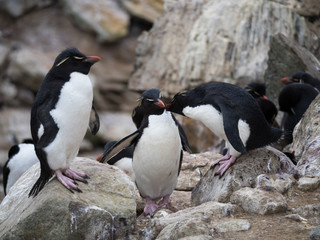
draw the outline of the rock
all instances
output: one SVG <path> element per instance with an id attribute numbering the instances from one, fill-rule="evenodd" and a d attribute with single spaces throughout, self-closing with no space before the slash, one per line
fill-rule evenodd
<path id="1" fill-rule="evenodd" d="M 3 12 L 4 11 L 13 17 L 19 17 L 32 9 L 37 8 L 41 8 L 46 7 L 53 3 L 55 1 L 51 0 L 44 0 L 40 1 L 36 0 L 23 0 L 25 1 L 13 0 L 8 1 L 6 0 L 0 0 L 0 8 Z"/>
<path id="2" fill-rule="evenodd" d="M 35 92 L 39 89 L 40 84 L 51 67 L 53 63 L 49 57 L 41 51 L 32 48 L 24 47 L 16 49 L 10 53 L 9 62 L 10 62 L 6 72 L 8 78 L 19 85 L 23 86 Z"/>
<path id="3" fill-rule="evenodd" d="M 299 179 L 298 183 L 298 187 L 300 190 L 307 191 L 312 191 L 318 188 L 320 184 L 320 177 L 303 177 Z"/>
<path id="4" fill-rule="evenodd" d="M 186 152 L 184 152 L 180 175 L 179 176 L 177 185 L 175 189 L 181 191 L 191 191 L 194 187 L 199 181 L 201 179 L 202 175 L 206 173 L 210 167 L 211 162 L 215 159 L 220 155 L 212 152 L 208 152 L 196 154 L 190 154 Z"/>
<path id="5" fill-rule="evenodd" d="M 256 181 L 257 183 L 257 187 L 270 187 L 275 189 L 282 194 L 288 191 L 296 181 L 292 175 L 284 173 L 280 174 L 262 174 L 258 176 Z"/>
<path id="6" fill-rule="evenodd" d="M 71 193 L 62 186 L 55 178 L 51 180 L 39 194 L 36 198 L 28 198 L 28 194 L 39 173 L 39 165 L 35 165 L 26 172 L 16 183 L 2 202 L 0 206 L 0 233 L 1 239 L 27 239 L 31 238 L 42 239 L 114 239 L 123 238 L 135 227 L 135 187 L 128 177 L 120 171 L 107 165 L 83 158 L 77 158 L 71 165 L 76 169 L 83 171 L 90 176 L 88 185 L 79 182 L 79 186 L 84 193 Z"/>
<path id="7" fill-rule="evenodd" d="M 320 240 L 320 226 L 316 226 L 318 227 L 313 228 L 310 233 L 310 240 Z"/>
<path id="8" fill-rule="evenodd" d="M 231 203 L 236 204 L 242 207 L 245 212 L 258 214 L 263 215 L 284 212 L 286 211 L 288 206 L 286 201 L 284 197 L 279 193 L 271 188 L 252 188 L 246 187 L 238 190 L 234 192 L 231 196 Z"/>
<path id="9" fill-rule="evenodd" d="M 302 206 L 301 206 L 297 208 L 292 209 L 293 214 L 298 214 L 304 218 L 307 218 L 308 220 L 311 218 L 317 218 L 317 224 L 320 224 L 320 218 L 319 220 L 320 212 L 320 203 L 316 203 L 318 204 L 310 204 Z"/>
<path id="10" fill-rule="evenodd" d="M 252 81 L 261 81 L 268 66 L 268 51 L 270 47 L 270 40 L 273 35 L 279 32 L 305 46 L 309 50 L 318 44 L 318 38 L 307 28 L 304 18 L 295 13 L 289 8 L 274 1 L 253 0 L 241 1 L 213 1 L 205 0 L 200 2 L 194 0 L 185 2 L 175 1 L 165 1 L 165 14 L 160 17 L 149 32 L 141 35 L 136 49 L 137 55 L 134 72 L 130 78 L 129 87 L 136 90 L 143 90 L 153 87 L 162 87 L 164 94 L 172 95 L 183 89 L 187 89 L 205 82 L 218 81 L 237 83 L 242 86 Z"/>
<path id="11" fill-rule="evenodd" d="M 320 123 L 320 95 L 312 102 L 300 121 L 296 126 L 294 130 L 293 137 L 293 143 L 292 147 L 295 151 L 295 156 L 298 161 L 297 167 L 300 175 L 305 176 L 320 176 L 320 159 L 318 156 L 320 149 L 320 130 L 318 126 Z"/>
<path id="12" fill-rule="evenodd" d="M 88 1 L 84 0 L 83 1 L 73 0 L 60 0 L 66 13 L 71 16 L 74 23 L 76 25 L 81 29 L 88 32 L 92 32 L 96 34 L 98 41 L 103 42 L 111 42 L 122 38 L 128 34 L 129 21 L 129 17 L 125 11 L 118 5 L 117 1 L 111 0 Z"/>
<path id="13" fill-rule="evenodd" d="M 290 215 L 286 215 L 285 218 L 291 219 L 295 221 L 302 222 L 307 222 L 307 219 L 306 219 L 302 217 L 298 214 L 288 214 Z"/>
<path id="14" fill-rule="evenodd" d="M 231 219 L 233 220 L 229 220 L 221 222 L 214 224 L 214 226 L 217 230 L 219 232 L 230 232 L 245 231 L 249 230 L 250 226 L 250 222 L 248 220 L 242 219 Z"/>
<path id="15" fill-rule="evenodd" d="M 314 76 L 320 78 L 320 73 L 317 71 L 320 67 L 320 63 L 318 59 L 309 51 L 298 43 L 281 33 L 275 35 L 270 37 L 270 48 L 268 52 L 267 68 L 264 74 L 264 80 L 267 86 L 267 95 L 274 104 L 278 105 L 278 98 L 279 94 L 284 86 L 280 81 L 281 78 L 286 77 L 290 77 L 299 70 L 308 72 Z"/>
<path id="16" fill-rule="evenodd" d="M 122 0 L 124 7 L 128 10 L 130 14 L 141 19 L 143 19 L 152 23 L 159 17 L 163 14 L 164 10 L 163 8 L 164 0 L 150 0 L 146 1 L 142 0 L 135 1 L 137 0 Z"/>
<path id="17" fill-rule="evenodd" d="M 209 170 L 194 188 L 192 194 L 192 204 L 198 205 L 204 202 L 210 201 L 229 202 L 231 194 L 235 191 L 243 187 L 255 187 L 257 184 L 257 177 L 262 174 L 266 173 L 271 174 L 280 174 L 286 173 L 294 175 L 297 171 L 295 167 L 286 155 L 271 147 L 262 148 L 253 150 L 239 157 L 236 161 L 225 173 L 222 177 L 216 176 L 214 175 L 218 168 L 218 166 Z"/>

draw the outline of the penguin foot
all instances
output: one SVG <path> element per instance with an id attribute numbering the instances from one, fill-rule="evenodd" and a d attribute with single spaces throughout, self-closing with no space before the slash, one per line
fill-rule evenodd
<path id="1" fill-rule="evenodd" d="M 228 168 L 235 162 L 236 158 L 235 156 L 231 156 L 228 160 L 224 160 L 219 162 L 220 166 L 218 170 L 215 174 L 216 175 L 218 175 L 223 176 L 223 175 Z"/>
<path id="2" fill-rule="evenodd" d="M 146 206 L 144 208 L 144 214 L 147 215 L 153 216 L 155 212 L 159 207 L 151 198 L 146 198 Z"/>
<path id="3" fill-rule="evenodd" d="M 218 159 L 211 164 L 211 168 L 214 168 L 218 163 L 219 165 L 221 161 L 224 161 L 230 159 L 231 155 L 230 156 L 230 151 L 228 150 L 226 154 L 227 155 L 225 155 L 221 158 Z"/>
<path id="4" fill-rule="evenodd" d="M 161 207 L 163 207 L 168 209 L 174 212 L 178 211 L 178 209 L 173 206 L 172 205 L 169 198 L 170 198 L 170 195 L 165 195 L 167 196 L 164 196 L 162 200 L 159 203 L 159 207 L 163 208 Z"/>
<path id="5" fill-rule="evenodd" d="M 65 175 L 74 180 L 77 180 L 86 184 L 88 183 L 86 179 L 90 178 L 86 175 L 86 174 L 78 172 L 69 168 L 67 168 L 64 172 Z"/>
<path id="6" fill-rule="evenodd" d="M 76 182 L 72 179 L 66 176 L 64 176 L 62 172 L 60 171 L 62 170 L 56 170 L 56 174 L 57 178 L 61 183 L 64 186 L 71 192 L 75 191 L 82 192 L 78 187 Z"/>

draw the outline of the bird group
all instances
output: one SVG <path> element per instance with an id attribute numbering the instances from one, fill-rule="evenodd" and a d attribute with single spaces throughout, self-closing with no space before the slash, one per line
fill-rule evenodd
<path id="1" fill-rule="evenodd" d="M 165 103 L 160 90 L 155 88 L 147 90 L 140 95 L 139 103 L 133 111 L 132 119 L 136 126 L 137 130 L 117 141 L 107 143 L 103 153 L 96 158 L 100 162 L 117 166 L 129 174 L 135 182 L 140 195 L 147 201 L 143 212 L 147 215 L 152 215 L 160 208 L 165 206 L 171 208 L 170 197 L 177 183 L 183 158 L 183 151 L 191 151 L 185 132 L 176 119 L 173 113 L 199 120 L 216 135 L 224 140 L 228 149 L 223 157 L 213 162 L 212 166 L 221 165 L 215 174 L 222 176 L 241 154 L 251 150 L 265 146 L 277 141 L 284 134 L 290 143 L 289 135 L 295 125 L 318 92 L 315 87 L 307 84 L 306 79 L 304 83 L 291 83 L 285 86 L 279 97 L 280 110 L 285 112 L 285 117 L 282 124 L 283 131 L 274 126 L 277 109 L 274 104 L 265 97 L 265 85 L 257 83 L 250 84 L 244 89 L 231 84 L 220 82 L 214 82 L 203 84 L 193 89 L 177 93 L 170 103 Z M 46 76 L 37 94 L 31 110 L 31 133 L 33 142 L 27 142 L 16 145 L 9 150 L 9 159 L 5 167 L 5 194 L 20 175 L 13 170 L 16 161 L 23 161 L 27 164 L 27 155 L 34 161 L 28 160 L 28 166 L 39 160 L 41 171 L 39 178 L 34 184 L 28 196 L 36 197 L 54 173 L 63 186 L 71 192 L 75 191 L 82 192 L 75 181 L 87 182 L 88 176 L 84 173 L 78 172 L 70 168 L 70 164 L 77 155 L 88 126 L 94 135 L 99 131 L 99 117 L 93 105 L 93 95 L 92 86 L 88 74 L 92 65 L 101 59 L 96 56 L 86 56 L 75 48 L 68 48 L 58 55 L 52 67 Z"/>

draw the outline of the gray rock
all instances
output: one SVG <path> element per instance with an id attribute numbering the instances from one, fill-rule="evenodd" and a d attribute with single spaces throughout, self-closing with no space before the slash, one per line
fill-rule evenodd
<path id="1" fill-rule="evenodd" d="M 92 32 L 96 34 L 98 41 L 103 42 L 111 42 L 122 38 L 128 34 L 129 21 L 129 17 L 127 13 L 119 6 L 117 1 L 111 0 L 103 1 L 67 0 L 60 0 L 63 6 L 65 12 L 71 16 L 74 23 L 81 29 L 88 32 Z"/>
<path id="2" fill-rule="evenodd" d="M 310 233 L 310 239 L 313 240 L 320 240 L 320 226 L 316 226 L 318 227 L 313 228 Z"/>
<path id="3" fill-rule="evenodd" d="M 249 221 L 244 219 L 233 219 L 231 220 L 227 220 L 216 223 L 213 224 L 215 228 L 216 228 L 218 232 L 232 232 L 245 231 L 249 230 L 251 225 Z"/>
<path id="4" fill-rule="evenodd" d="M 256 181 L 257 183 L 257 187 L 270 187 L 274 188 L 279 192 L 282 194 L 288 191 L 296 181 L 292 175 L 284 173 L 280 174 L 262 174 L 258 176 Z"/>
<path id="5" fill-rule="evenodd" d="M 160 17 L 149 32 L 141 35 L 137 48 L 137 56 L 134 71 L 129 82 L 129 88 L 137 90 L 144 90 L 153 87 L 161 87 L 166 94 L 171 95 L 183 89 L 190 88 L 204 82 L 215 81 L 221 81 L 233 83 L 238 83 L 243 86 L 249 82 L 263 79 L 268 60 L 268 51 L 270 47 L 270 40 L 273 35 L 279 32 L 305 46 L 310 49 L 319 44 L 318 39 L 307 27 L 304 18 L 295 13 L 288 7 L 273 1 L 254 0 L 242 1 L 211 1 L 207 0 L 201 1 L 192 0 L 184 2 L 172 1 L 165 1 L 165 14 Z"/>
<path id="6" fill-rule="evenodd" d="M 210 201 L 229 202 L 231 194 L 235 191 L 243 187 L 255 187 L 257 184 L 256 180 L 258 176 L 265 173 L 274 174 L 280 174 L 284 173 L 293 174 L 297 172 L 296 168 L 287 156 L 272 147 L 266 147 L 250 151 L 239 157 L 236 161 L 225 173 L 222 177 L 216 176 L 214 175 L 219 166 L 209 170 L 194 188 L 192 194 L 192 204 L 198 205 L 204 202 Z"/>
<path id="7" fill-rule="evenodd" d="M 282 212 L 286 211 L 288 206 L 286 200 L 283 195 L 276 191 L 270 188 L 252 188 L 246 187 L 238 190 L 234 192 L 231 196 L 231 203 L 236 204 L 242 207 L 244 211 L 250 213 L 254 213 L 264 215 Z"/>
<path id="8" fill-rule="evenodd" d="M 127 176 L 127 175 L 116 169 L 107 165 L 99 163 L 90 159 L 81 158 L 77 158 L 71 165 L 75 169 L 85 172 L 90 178 L 88 184 L 78 183 L 83 193 L 71 193 L 67 190 L 53 177 L 36 198 L 28 198 L 28 194 L 39 173 L 39 165 L 35 165 L 26 172 L 16 183 L 0 205 L 0 233 L 1 239 L 77 239 L 112 239 L 123 238 L 134 228 L 136 211 L 135 204 L 135 189 L 134 185 Z"/>
<path id="9" fill-rule="evenodd" d="M 294 214 L 298 214 L 302 217 L 307 219 L 309 224 L 318 225 L 320 224 L 320 217 L 319 219 L 320 213 L 320 203 L 315 203 L 317 204 L 310 204 L 302 206 L 292 209 L 292 213 Z"/>
<path id="10" fill-rule="evenodd" d="M 318 188 L 320 184 L 320 177 L 303 177 L 299 179 L 298 183 L 298 187 L 300 190 L 307 191 L 312 191 Z"/>
<path id="11" fill-rule="evenodd" d="M 297 165 L 300 175 L 305 176 L 320 176 L 320 160 L 319 156 L 320 146 L 320 128 L 318 127 L 320 123 L 320 94 L 310 105 L 308 109 L 303 116 L 300 122 L 296 126 L 294 130 L 293 137 L 293 143 L 292 147 L 295 151 L 295 155 L 298 160 L 298 164 Z"/>
<path id="12" fill-rule="evenodd" d="M 40 8 L 48 6 L 54 2 L 54 0 L 44 0 L 40 1 L 36 0 L 23 0 L 25 1 L 17 0 L 9 0 L 11 1 L 4 0 L 0 0 L 0 9 L 4 11 L 10 15 L 14 17 L 18 17 L 31 10 L 32 9 L 36 8 Z"/>

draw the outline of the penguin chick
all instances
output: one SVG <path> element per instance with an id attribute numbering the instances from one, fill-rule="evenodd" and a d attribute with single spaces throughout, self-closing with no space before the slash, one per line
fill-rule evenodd
<path id="1" fill-rule="evenodd" d="M 141 96 L 141 101 L 140 105 L 143 113 L 143 118 L 138 130 L 116 143 L 113 148 L 103 154 L 101 162 L 107 161 L 123 149 L 132 146 L 134 147 L 133 154 L 133 169 L 135 176 L 135 181 L 141 196 L 146 199 L 146 204 L 144 210 L 145 215 L 153 215 L 158 208 L 170 205 L 169 199 L 177 183 L 177 179 L 180 171 L 183 154 L 182 147 L 182 140 L 179 133 L 179 129 L 176 122 L 173 117 L 172 113 L 166 111 L 166 106 L 160 94 L 160 89 L 151 89 L 144 92 Z M 161 199 L 159 203 L 156 202 Z"/>
<path id="2" fill-rule="evenodd" d="M 266 95 L 266 85 L 263 83 L 253 82 L 249 84 L 244 88 L 246 89 L 255 99 L 259 105 L 267 121 L 270 125 L 273 125 L 275 121 L 278 111 L 274 103 L 267 98 Z"/>
<path id="3" fill-rule="evenodd" d="M 23 173 L 29 169 L 33 165 L 39 161 L 35 153 L 33 141 L 30 139 L 25 139 L 22 143 L 14 145 L 11 147 L 8 153 L 8 159 L 4 166 L 3 171 L 3 181 L 4 193 L 6 196 L 10 189 Z"/>
<path id="4" fill-rule="evenodd" d="M 134 174 L 132 166 L 133 151 L 134 149 L 133 145 L 123 149 L 117 154 L 110 158 L 107 162 L 108 164 L 116 166 L 122 170 L 129 176 L 130 176 L 133 181 L 135 179 Z M 106 152 L 110 151 L 117 142 L 118 141 L 109 141 L 104 147 L 104 152 Z M 101 163 L 101 159 L 103 155 L 103 153 L 98 156 L 96 160 Z"/>
<path id="5" fill-rule="evenodd" d="M 320 80 L 314 77 L 308 73 L 302 71 L 298 71 L 290 77 L 285 77 L 280 80 L 281 82 L 285 84 L 298 83 L 303 83 L 311 85 L 319 91 L 320 91 Z"/>
<path id="6" fill-rule="evenodd" d="M 210 82 L 212 83 L 203 84 L 191 90 L 179 93 L 175 95 L 168 109 L 168 110 L 200 121 L 219 137 L 225 140 L 228 150 L 225 156 L 212 163 L 212 167 L 219 163 L 220 167 L 216 173 L 222 176 L 232 163 L 235 162 L 236 158 L 247 151 L 264 146 L 276 141 L 281 135 L 282 131 L 272 127 L 268 124 L 260 108 L 255 100 L 248 92 L 241 88 L 231 84 L 220 82 Z"/>
<path id="7" fill-rule="evenodd" d="M 279 103 L 280 111 L 283 111 L 285 113 L 283 117 L 281 126 L 284 131 L 284 139 L 286 145 L 292 143 L 293 139 L 292 133 L 296 125 L 300 120 L 302 116 L 308 108 L 310 104 L 315 98 L 318 94 L 318 92 L 315 88 L 308 84 L 294 83 L 285 86 L 282 90 L 279 95 L 278 101 Z"/>
<path id="8" fill-rule="evenodd" d="M 89 125 L 92 133 L 95 134 L 99 128 L 99 120 L 93 106 L 93 93 L 92 84 L 88 75 L 92 65 L 101 59 L 96 56 L 86 56 L 75 48 L 68 48 L 58 55 L 52 67 L 44 79 L 36 96 L 31 112 L 31 130 L 32 136 L 35 146 L 35 150 L 40 162 L 41 170 L 40 176 L 30 191 L 29 196 L 35 196 L 41 191 L 52 175 L 55 171 L 57 178 L 68 190 L 81 192 L 75 181 L 76 180 L 87 183 L 87 175 L 76 171 L 69 168 L 71 162 L 77 155 L 82 141 Z"/>

